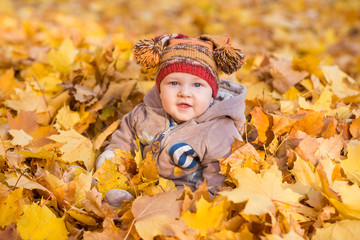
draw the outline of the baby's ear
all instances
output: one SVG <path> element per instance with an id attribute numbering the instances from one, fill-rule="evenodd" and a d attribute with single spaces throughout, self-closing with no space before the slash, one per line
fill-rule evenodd
<path id="1" fill-rule="evenodd" d="M 214 44 L 214 49 L 213 56 L 217 65 L 220 69 L 222 71 L 227 74 L 231 74 L 241 68 L 244 63 L 245 65 L 245 56 L 240 49 L 233 47 L 229 42 L 231 41 L 227 35 L 217 35 L 213 36 L 207 35 L 201 35 L 200 38 L 206 40 L 210 41 Z"/>
<path id="2" fill-rule="evenodd" d="M 145 67 L 152 68 L 156 67 L 160 62 L 161 54 L 161 53 L 163 49 L 162 42 L 155 38 L 156 39 L 149 39 L 139 40 L 135 45 L 133 50 L 135 58 L 137 63 Z"/>

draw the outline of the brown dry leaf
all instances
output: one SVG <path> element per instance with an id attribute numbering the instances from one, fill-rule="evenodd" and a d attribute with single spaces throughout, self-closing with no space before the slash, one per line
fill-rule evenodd
<path id="1" fill-rule="evenodd" d="M 9 113 L 7 113 L 8 121 L 10 129 L 20 130 L 21 129 L 27 133 L 28 134 L 32 135 L 32 133 L 38 129 L 37 120 L 37 116 L 35 111 L 20 111 L 17 117 L 15 118 Z"/>
<path id="2" fill-rule="evenodd" d="M 108 90 L 99 101 L 96 102 L 89 110 L 89 112 L 93 111 L 97 111 L 103 108 L 111 101 L 115 99 L 119 99 L 119 98 L 124 102 L 128 97 L 136 83 L 136 80 L 133 80 L 129 81 L 124 81 L 119 83 L 113 82 L 111 82 L 108 88 Z M 121 93 L 120 95 L 118 94 Z"/>
<path id="3" fill-rule="evenodd" d="M 87 197 L 83 200 L 84 208 L 87 212 L 91 212 L 102 218 L 106 217 L 105 216 L 105 215 L 101 207 L 102 207 L 102 194 L 98 192 L 96 188 L 94 187 L 89 191 L 87 191 L 85 197 Z"/>
<path id="4" fill-rule="evenodd" d="M 84 240 L 99 240 L 118 239 L 126 239 L 124 238 L 128 235 L 127 234 L 124 230 L 122 230 L 116 227 L 112 219 L 106 218 L 105 219 L 103 223 L 103 231 L 101 232 L 89 231 L 85 231 L 83 236 L 84 238 Z"/>
<path id="5" fill-rule="evenodd" d="M 17 231 L 15 223 L 14 222 L 7 226 L 6 226 L 4 230 L 2 232 L 0 229 L 0 240 L 22 240 L 22 238 L 20 236 L 18 231 Z"/>
<path id="6" fill-rule="evenodd" d="M 137 231 L 142 238 L 146 240 L 151 239 L 157 235 L 162 235 L 164 227 L 172 222 L 174 223 L 176 219 L 180 217 L 180 214 L 182 205 L 182 201 L 176 200 L 182 195 L 182 191 L 171 191 L 151 197 L 145 196 L 137 198 L 133 203 L 132 208 L 132 212 L 135 218 L 134 220 L 135 224 L 134 224 Z"/>
<path id="7" fill-rule="evenodd" d="M 296 131 L 289 135 L 287 139 L 285 144 L 284 144 L 287 148 L 294 149 L 297 154 L 303 159 L 307 161 L 311 161 L 313 164 L 316 163 L 318 158 L 314 155 L 318 149 L 319 145 L 315 137 L 310 136 L 305 133 L 301 131 Z"/>
<path id="8" fill-rule="evenodd" d="M 317 156 L 326 157 L 331 158 L 329 159 L 340 160 L 341 158 L 341 152 L 344 147 L 345 143 L 344 138 L 340 135 L 336 135 L 328 139 L 318 138 L 317 140 L 320 144 L 317 151 L 315 155 Z"/>
<path id="9" fill-rule="evenodd" d="M 95 150 L 99 150 L 103 143 L 109 135 L 111 135 L 118 127 L 120 123 L 120 120 L 116 120 L 118 121 L 113 122 L 105 131 L 101 132 L 99 136 L 98 135 L 93 144 Z"/>
<path id="10" fill-rule="evenodd" d="M 299 82 L 307 76 L 308 76 L 308 73 L 304 71 L 299 71 L 293 70 L 291 62 L 284 59 L 278 60 L 276 60 L 272 58 L 270 58 L 270 72 L 272 76 L 274 79 L 272 84 L 275 89 L 282 94 L 283 94 L 289 89 L 297 83 Z"/>

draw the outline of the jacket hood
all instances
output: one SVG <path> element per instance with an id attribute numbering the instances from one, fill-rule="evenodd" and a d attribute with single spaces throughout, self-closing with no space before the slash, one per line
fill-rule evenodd
<path id="1" fill-rule="evenodd" d="M 226 80 L 220 78 L 219 90 L 216 98 L 213 105 L 205 112 L 196 119 L 197 123 L 198 122 L 208 121 L 215 118 L 230 117 L 234 122 L 236 126 L 240 133 L 242 133 L 244 128 L 245 120 L 245 116 L 244 114 L 245 108 L 246 86 L 242 85 Z"/>
<path id="2" fill-rule="evenodd" d="M 229 117 L 233 119 L 238 130 L 242 132 L 244 127 L 245 119 L 244 113 L 245 107 L 246 88 L 242 85 L 226 80 L 220 78 L 219 89 L 216 99 L 214 101 L 213 105 L 210 106 L 208 110 L 194 120 L 198 123 L 211 120 L 217 118 L 225 117 Z M 159 109 L 163 109 L 160 98 L 159 93 L 155 85 L 149 92 L 145 95 L 144 100 L 145 105 L 151 108 L 161 110 Z"/>

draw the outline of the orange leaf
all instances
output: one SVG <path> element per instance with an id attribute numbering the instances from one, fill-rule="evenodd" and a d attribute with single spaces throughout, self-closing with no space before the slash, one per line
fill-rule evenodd
<path id="1" fill-rule="evenodd" d="M 302 131 L 312 136 L 318 136 L 321 132 L 325 124 L 323 122 L 324 115 L 322 113 L 316 112 L 312 112 L 312 113 L 301 119 L 298 122 L 295 126 L 293 130 L 295 131 L 298 130 Z"/>
<path id="2" fill-rule="evenodd" d="M 271 116 L 264 113 L 262 109 L 258 107 L 255 107 L 251 112 L 252 119 L 251 119 L 250 123 L 254 125 L 256 128 L 258 132 L 258 136 L 257 141 L 258 144 L 263 144 L 268 142 L 272 142 L 273 134 L 271 130 L 272 123 L 273 121 Z"/>
<path id="3" fill-rule="evenodd" d="M 360 117 L 359 117 L 353 121 L 350 126 L 350 132 L 353 137 L 354 138 L 359 139 L 360 135 Z"/>

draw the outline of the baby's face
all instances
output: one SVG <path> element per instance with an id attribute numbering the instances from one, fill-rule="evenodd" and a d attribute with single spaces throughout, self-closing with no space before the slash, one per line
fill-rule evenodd
<path id="1" fill-rule="evenodd" d="M 160 96 L 162 103 L 162 105 L 166 112 L 178 123 L 190 120 L 199 116 L 207 110 L 213 101 L 212 94 L 212 90 L 209 84 L 203 79 L 188 73 L 171 73 L 162 80 L 160 84 Z"/>

